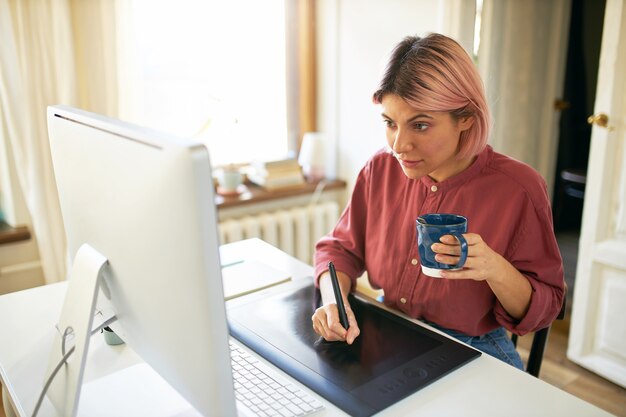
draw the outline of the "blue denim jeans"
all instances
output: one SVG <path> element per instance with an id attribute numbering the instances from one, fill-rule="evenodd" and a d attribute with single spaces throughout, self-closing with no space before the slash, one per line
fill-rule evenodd
<path id="1" fill-rule="evenodd" d="M 480 336 L 469 336 L 453 330 L 443 328 L 433 323 L 428 323 L 429 325 L 479 350 L 505 362 L 519 369 L 524 370 L 524 366 L 520 356 L 507 333 L 503 327 L 499 328 Z"/>

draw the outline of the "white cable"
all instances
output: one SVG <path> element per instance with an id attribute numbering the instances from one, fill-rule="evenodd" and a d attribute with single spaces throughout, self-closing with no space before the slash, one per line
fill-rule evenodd
<path id="1" fill-rule="evenodd" d="M 46 393 L 54 378 L 60 369 L 62 365 L 66 362 L 74 351 L 76 346 L 72 346 L 64 355 L 52 372 L 50 376 L 45 383 L 43 387 L 33 412 L 32 417 L 36 417 L 37 414 L 40 408 Z M 102 323 L 96 328 L 91 331 L 90 336 L 102 330 L 103 328 L 108 326 L 118 319 L 114 316 L 106 320 Z M 65 351 L 65 334 L 72 328 L 68 328 L 64 333 L 62 344 L 62 351 Z"/>

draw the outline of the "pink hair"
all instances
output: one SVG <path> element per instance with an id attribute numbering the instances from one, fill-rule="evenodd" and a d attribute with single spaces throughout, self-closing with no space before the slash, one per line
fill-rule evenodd
<path id="1" fill-rule="evenodd" d="M 486 146 L 490 129 L 490 115 L 486 100 L 482 80 L 468 53 L 455 40 L 440 34 L 431 34 L 422 38 L 414 36 L 406 37 L 394 49 L 379 88 L 373 95 L 373 102 L 380 104 L 385 94 L 395 94 L 402 98 L 414 108 L 426 111 L 442 111 L 449 112 L 455 120 L 467 117 L 474 117 L 474 122 L 471 127 L 461 133 L 458 158 L 479 154 Z"/>

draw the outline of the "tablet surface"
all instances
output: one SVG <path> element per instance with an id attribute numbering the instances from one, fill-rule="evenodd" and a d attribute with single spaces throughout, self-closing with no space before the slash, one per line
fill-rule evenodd
<path id="1" fill-rule="evenodd" d="M 278 367 L 351 415 L 358 416 L 369 416 L 391 405 L 473 359 L 480 356 L 480 352 L 438 334 L 371 304 L 350 296 L 350 303 L 362 333 L 351 346 L 341 342 L 326 342 L 312 330 L 311 317 L 315 309 L 317 291 L 310 281 L 288 283 L 261 297 L 253 297 L 249 301 L 240 298 L 236 304 L 227 304 L 229 326 L 232 335 Z"/>

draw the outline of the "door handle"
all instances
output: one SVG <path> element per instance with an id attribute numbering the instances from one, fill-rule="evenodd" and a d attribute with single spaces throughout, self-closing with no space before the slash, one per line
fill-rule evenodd
<path id="1" fill-rule="evenodd" d="M 615 128 L 613 127 L 608 125 L 609 119 L 608 115 L 604 113 L 600 113 L 593 115 L 589 116 L 587 120 L 588 124 L 592 125 L 594 124 L 600 127 L 605 128 L 610 131 L 611 131 Z"/>

